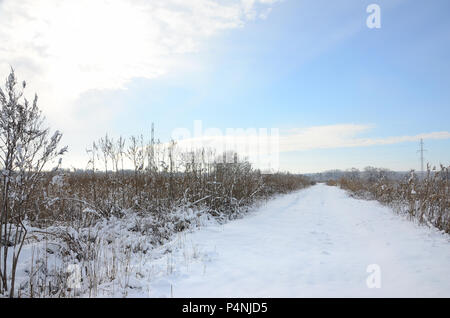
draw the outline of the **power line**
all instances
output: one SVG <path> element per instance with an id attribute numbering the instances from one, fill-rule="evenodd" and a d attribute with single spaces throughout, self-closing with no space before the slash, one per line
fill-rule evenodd
<path id="1" fill-rule="evenodd" d="M 428 150 L 424 149 L 424 143 L 422 138 L 421 137 L 420 144 L 420 149 L 416 152 L 420 152 L 421 164 L 421 172 L 423 178 L 424 172 L 424 152 Z"/>
<path id="2" fill-rule="evenodd" d="M 149 167 L 150 171 L 153 171 L 154 165 L 154 154 L 155 156 L 154 149 L 154 144 L 155 146 L 154 137 L 154 124 L 152 121 L 151 128 L 151 139 L 150 143 L 149 160 Z"/>

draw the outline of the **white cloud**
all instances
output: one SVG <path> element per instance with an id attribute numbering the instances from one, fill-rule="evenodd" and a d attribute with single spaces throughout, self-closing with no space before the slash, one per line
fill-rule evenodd
<path id="1" fill-rule="evenodd" d="M 89 111 L 80 111 L 80 98 L 85 93 L 96 94 L 98 90 L 111 90 L 124 89 L 133 78 L 155 79 L 164 75 L 195 68 L 188 61 L 188 55 L 199 52 L 212 37 L 224 31 L 242 28 L 251 19 L 265 13 L 276 0 L 255 0 L 251 2 L 244 0 L 67 0 L 0 0 L 0 86 L 9 72 L 9 66 L 14 67 L 20 80 L 27 80 L 26 96 L 31 97 L 35 91 L 39 96 L 39 105 L 52 127 L 64 131 L 63 143 L 69 145 L 70 152 L 65 161 L 75 166 L 84 166 L 84 149 L 91 142 L 110 130 L 111 121 L 119 110 L 110 105 L 89 105 Z"/>
<path id="2" fill-rule="evenodd" d="M 0 74 L 7 74 L 9 65 L 15 66 L 21 78 L 25 78 L 32 84 L 32 88 L 39 92 L 49 106 L 45 111 L 61 113 L 61 104 L 67 105 L 75 100 L 84 92 L 96 89 L 122 89 L 132 78 L 155 78 L 179 68 L 183 61 L 184 54 L 197 52 L 205 40 L 221 31 L 242 27 L 248 20 L 263 14 L 275 0 L 236 0 L 227 2 L 216 0 L 80 0 L 76 1 L 68 0 L 5 0 L 0 3 Z"/>
<path id="3" fill-rule="evenodd" d="M 285 152 L 304 151 L 318 149 L 349 148 L 354 147 L 364 147 L 380 145 L 387 145 L 408 142 L 415 142 L 421 139 L 450 139 L 450 132 L 445 131 L 439 132 L 424 133 L 410 136 L 394 136 L 383 138 L 362 138 L 360 135 L 369 131 L 375 127 L 372 125 L 348 124 L 335 124 L 337 125 L 317 126 L 305 128 L 299 128 L 284 131 L 252 128 L 244 129 L 229 129 L 222 131 L 219 129 L 208 129 L 211 133 L 192 137 L 188 130 L 182 130 L 184 134 L 175 133 L 172 138 L 179 141 L 179 145 L 188 148 L 195 148 L 210 147 L 230 150 L 229 145 L 233 145 L 236 147 L 256 147 L 253 151 L 261 151 L 255 146 L 260 142 L 277 144 L 277 150 L 281 153 Z M 175 136 L 184 136 L 179 139 Z M 232 131 L 231 135 L 228 130 Z"/>
<path id="4" fill-rule="evenodd" d="M 286 169 L 286 162 L 282 163 L 290 153 L 301 151 L 308 151 L 318 149 L 326 149 L 349 148 L 396 144 L 406 142 L 416 142 L 422 139 L 426 140 L 435 139 L 450 139 L 450 132 L 445 131 L 426 133 L 408 136 L 394 136 L 382 138 L 365 138 L 360 136 L 373 129 L 374 125 L 346 124 L 341 124 L 294 129 L 282 131 L 278 129 L 258 129 L 254 128 L 240 129 L 230 129 L 222 130 L 218 128 L 208 128 L 203 131 L 201 125 L 197 127 L 194 123 L 194 132 L 184 128 L 174 131 L 172 138 L 177 141 L 177 147 L 184 150 L 203 149 L 212 149 L 217 156 L 225 151 L 236 151 L 241 157 L 245 157 L 257 167 L 263 169 Z M 289 164 L 288 170 L 295 171 L 299 169 L 298 162 Z M 329 158 L 308 157 L 327 161 L 326 169 L 337 168 L 329 165 Z M 317 170 L 320 165 L 313 162 L 308 169 Z M 226 160 L 233 160 L 232 155 Z M 218 156 L 211 159 L 222 158 Z M 166 143 L 164 147 L 170 145 Z"/>
<path id="5" fill-rule="evenodd" d="M 325 149 L 355 147 L 365 147 L 370 146 L 395 144 L 405 142 L 410 142 L 419 141 L 421 138 L 425 139 L 450 139 L 450 132 L 445 131 L 439 132 L 424 133 L 411 136 L 395 136 L 383 138 L 363 138 L 358 136 L 374 127 L 370 125 L 339 124 L 338 125 L 320 126 L 311 127 L 304 129 L 296 129 L 288 131 L 280 136 L 280 152 L 300 151 L 316 149 Z"/>

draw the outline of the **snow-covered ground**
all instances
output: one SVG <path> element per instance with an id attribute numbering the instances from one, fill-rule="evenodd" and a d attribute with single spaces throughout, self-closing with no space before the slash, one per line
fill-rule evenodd
<path id="1" fill-rule="evenodd" d="M 123 219 L 111 219 L 97 224 L 89 233 L 98 233 L 102 238 L 94 250 L 97 256 L 95 261 L 79 263 L 70 254 L 65 262 L 57 252 L 58 241 L 40 241 L 24 246 L 18 268 L 18 285 L 25 290 L 20 293 L 24 297 L 30 297 L 30 273 L 42 273 L 33 275 L 36 286 L 48 286 L 53 271 L 59 273 L 71 272 L 72 260 L 76 267 L 90 272 L 82 281 L 72 274 L 68 281 L 74 282 L 74 289 L 62 297 L 450 297 L 450 236 L 425 226 L 420 226 L 374 201 L 356 200 L 339 188 L 319 184 L 309 188 L 275 198 L 257 207 L 244 217 L 221 225 L 215 219 L 200 211 L 175 211 L 178 218 L 190 220 L 191 229 L 177 234 L 162 245 L 153 244 L 150 236 L 134 230 L 137 224 L 144 226 L 148 220 L 144 217 L 138 218 L 132 213 Z M 35 286 L 34 297 L 49 297 L 47 292 L 37 293 Z M 81 234 L 72 229 L 74 238 Z"/>
<path id="2" fill-rule="evenodd" d="M 274 199 L 244 218 L 221 225 L 211 225 L 194 232 L 180 234 L 171 242 L 160 248 L 166 252 L 159 258 L 145 264 L 147 274 L 145 279 L 147 286 L 131 292 L 128 296 L 155 297 L 450 297 L 450 237 L 433 229 L 414 224 L 374 201 L 356 200 L 339 188 L 319 185 Z M 381 288 L 369 288 L 367 284 L 368 277 L 372 286 Z"/>

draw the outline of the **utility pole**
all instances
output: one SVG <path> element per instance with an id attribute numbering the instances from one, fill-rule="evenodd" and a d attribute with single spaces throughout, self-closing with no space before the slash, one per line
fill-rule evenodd
<path id="1" fill-rule="evenodd" d="M 151 144 L 149 166 L 150 164 L 150 171 L 153 171 L 154 165 L 154 124 L 152 121 L 151 130 Z"/>
<path id="2" fill-rule="evenodd" d="M 424 143 L 422 138 L 421 137 L 420 144 L 420 149 L 416 152 L 420 152 L 421 162 L 421 176 L 423 179 L 424 173 L 424 151 L 427 151 L 424 148 Z"/>

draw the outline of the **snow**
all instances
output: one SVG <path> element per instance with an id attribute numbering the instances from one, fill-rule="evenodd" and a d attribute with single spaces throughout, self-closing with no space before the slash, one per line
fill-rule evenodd
<path id="1" fill-rule="evenodd" d="M 96 225 L 94 229 L 79 231 L 69 228 L 63 229 L 74 238 L 94 234 L 102 237 L 98 249 L 98 260 L 88 266 L 95 268 L 99 283 L 95 291 L 87 290 L 85 280 L 80 291 L 71 294 L 78 297 L 303 297 L 450 297 L 450 236 L 432 228 L 416 224 L 375 201 L 357 200 L 339 188 L 318 184 L 309 188 L 277 197 L 255 208 L 242 218 L 221 225 L 206 214 L 191 209 L 174 211 L 173 220 L 188 220 L 192 225 L 190 229 L 177 234 L 162 245 L 153 244 L 148 233 L 134 230 L 138 226 L 145 229 L 155 221 L 151 218 L 140 218 L 128 212 L 124 219 L 112 218 Z M 31 266 L 31 260 L 50 250 L 54 250 L 44 259 L 49 269 L 70 266 L 59 257 L 57 242 L 42 241 L 24 246 L 18 271 L 19 286 L 27 286 L 29 271 L 36 271 L 40 265 Z M 367 280 L 375 277 L 371 271 L 379 269 L 380 288 L 368 288 Z M 86 237 L 83 244 L 90 244 Z"/>
<path id="2" fill-rule="evenodd" d="M 139 296 L 162 297 L 450 297 L 450 237 L 432 228 L 417 225 L 376 202 L 355 199 L 339 188 L 319 184 L 308 189 L 282 196 L 269 202 L 263 207 L 242 219 L 223 225 L 212 225 L 192 233 L 183 233 L 166 246 L 174 247 L 170 253 L 152 263 L 153 272 L 149 281 L 148 294 Z M 367 281 L 373 268 L 380 269 L 380 288 L 368 288 Z"/>

